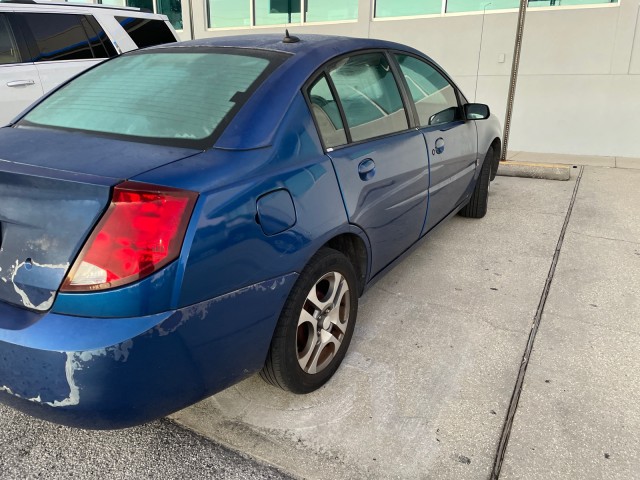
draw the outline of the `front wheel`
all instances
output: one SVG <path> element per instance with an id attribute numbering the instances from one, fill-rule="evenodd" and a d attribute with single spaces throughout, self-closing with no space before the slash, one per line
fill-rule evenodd
<path id="1" fill-rule="evenodd" d="M 488 150 L 484 160 L 483 165 L 470 199 L 468 203 L 458 212 L 462 217 L 476 218 L 482 218 L 486 215 L 488 204 L 489 186 L 492 173 L 492 169 L 494 161 L 494 149 L 492 145 Z"/>
<path id="2" fill-rule="evenodd" d="M 333 249 L 323 248 L 314 255 L 297 280 L 286 302 L 277 324 L 265 365 L 260 373 L 262 378 L 273 385 L 295 393 L 309 393 L 319 388 L 330 379 L 341 363 L 348 348 L 353 332 L 357 314 L 358 300 L 356 276 L 352 265 L 343 254 Z"/>

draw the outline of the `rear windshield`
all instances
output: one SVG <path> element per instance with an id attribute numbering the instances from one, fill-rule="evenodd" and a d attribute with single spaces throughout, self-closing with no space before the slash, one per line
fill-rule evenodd
<path id="1" fill-rule="evenodd" d="M 210 147 L 235 113 L 257 87 L 287 56 L 278 53 L 230 49 L 198 49 L 174 48 L 128 54 L 104 63 L 88 71 L 48 97 L 19 122 L 18 126 L 40 126 L 82 131 L 146 142 L 188 147 L 205 148 Z"/>

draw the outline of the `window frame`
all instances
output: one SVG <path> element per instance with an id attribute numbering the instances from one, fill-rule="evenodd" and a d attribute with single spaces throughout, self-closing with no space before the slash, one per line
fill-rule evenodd
<path id="1" fill-rule="evenodd" d="M 306 102 L 324 152 L 329 153 L 347 147 L 394 136 L 416 129 L 415 114 L 415 105 L 406 103 L 411 99 L 407 95 L 406 86 L 403 79 L 398 77 L 399 72 L 394 58 L 390 53 L 390 49 L 372 48 L 355 50 L 334 57 L 327 61 L 312 74 L 302 86 L 302 93 Z M 386 58 L 400 95 L 408 127 L 402 130 L 360 140 L 354 142 L 342 103 L 330 74 L 331 67 L 343 59 L 373 53 L 382 55 Z M 339 146 L 327 147 L 312 109 L 312 104 L 309 93 L 311 87 L 324 75 L 338 108 L 345 131 L 347 143 Z"/>

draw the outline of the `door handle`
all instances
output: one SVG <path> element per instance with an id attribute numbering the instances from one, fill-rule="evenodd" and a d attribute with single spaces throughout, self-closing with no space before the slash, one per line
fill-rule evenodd
<path id="1" fill-rule="evenodd" d="M 13 87 L 28 86 L 35 85 L 35 81 L 33 80 L 14 80 L 16 81 L 11 81 L 6 83 L 7 87 Z"/>
<path id="2" fill-rule="evenodd" d="M 375 163 L 372 159 L 368 158 L 361 161 L 358 166 L 358 172 L 361 180 L 366 181 L 372 178 L 375 174 Z"/>
<path id="3" fill-rule="evenodd" d="M 445 146 L 444 138 L 440 137 L 435 141 L 435 150 L 436 154 L 440 154 L 444 152 Z"/>

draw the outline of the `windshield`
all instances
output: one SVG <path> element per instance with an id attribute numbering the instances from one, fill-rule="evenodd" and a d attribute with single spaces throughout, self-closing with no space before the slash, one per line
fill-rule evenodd
<path id="1" fill-rule="evenodd" d="M 216 133 L 220 132 L 255 89 L 284 58 L 281 54 L 233 49 L 176 48 L 155 50 L 122 56 L 90 70 L 51 95 L 25 116 L 17 125 L 40 126 L 76 130 L 157 143 L 184 146 L 206 143 L 210 146 Z"/>

